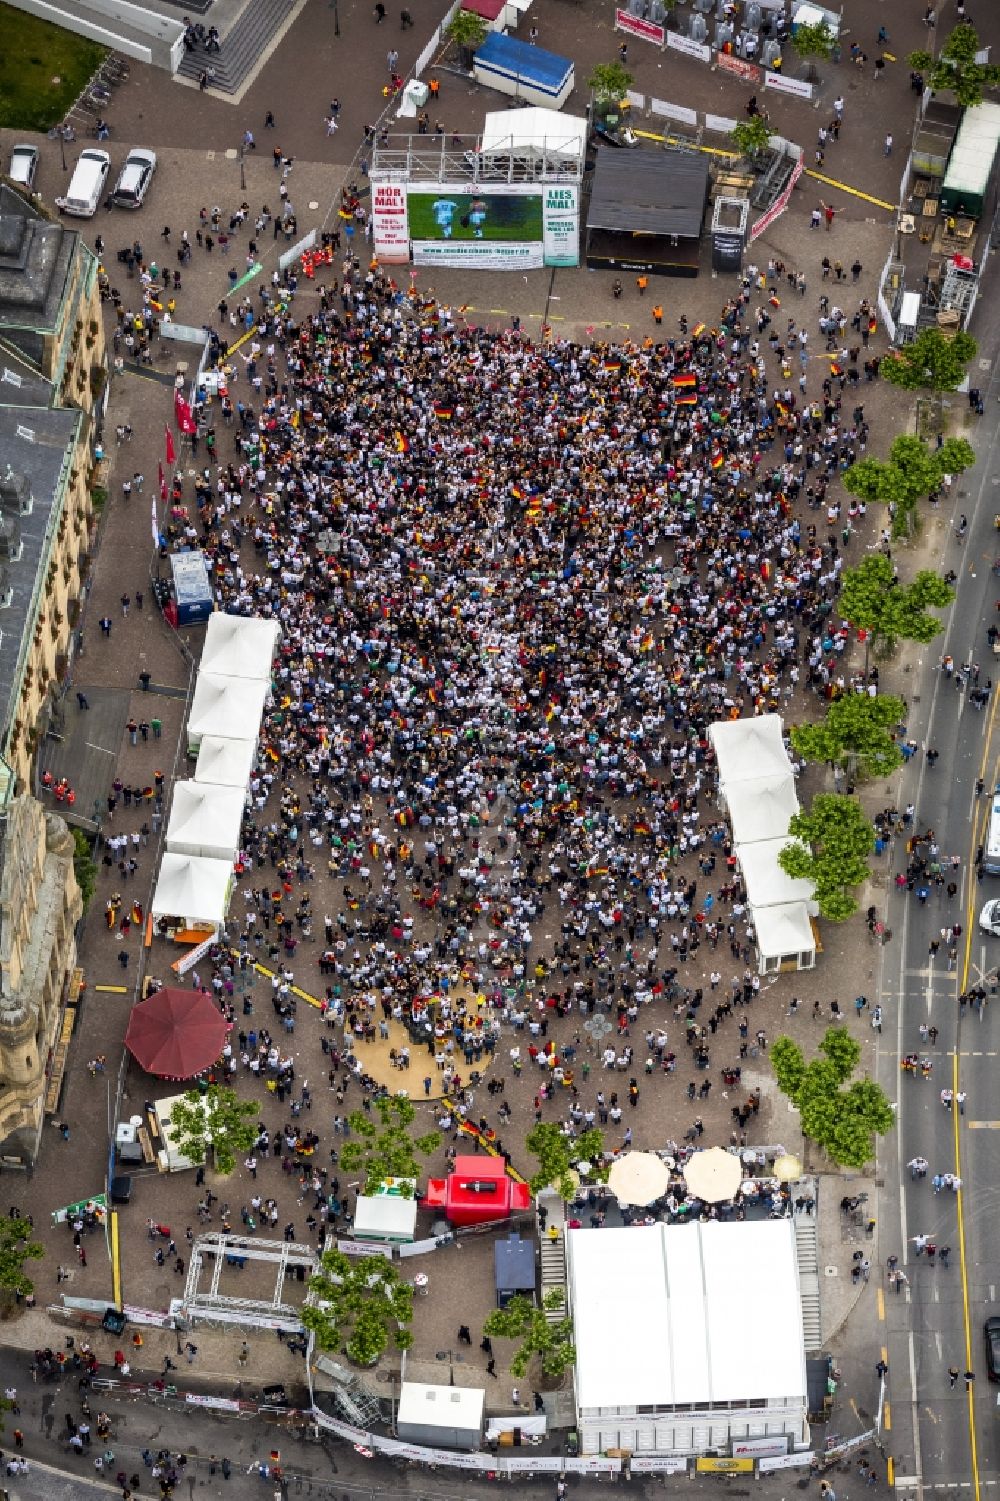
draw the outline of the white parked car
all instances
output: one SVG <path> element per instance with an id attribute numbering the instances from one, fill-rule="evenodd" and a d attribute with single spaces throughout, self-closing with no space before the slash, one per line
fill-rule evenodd
<path id="1" fill-rule="evenodd" d="M 156 154 L 150 150 L 142 148 L 132 148 L 123 166 L 111 198 L 116 206 L 132 209 L 140 207 L 147 193 L 157 162 Z"/>
<path id="2" fill-rule="evenodd" d="M 986 903 L 980 913 L 979 920 L 979 926 L 981 930 L 994 936 L 1000 936 L 1000 900 L 993 900 Z"/>

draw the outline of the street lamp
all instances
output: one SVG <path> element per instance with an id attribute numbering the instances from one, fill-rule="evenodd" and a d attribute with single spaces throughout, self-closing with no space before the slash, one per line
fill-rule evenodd
<path id="1" fill-rule="evenodd" d="M 340 37 L 339 10 L 339 0 L 331 0 L 332 7 L 334 11 L 334 35 Z"/>
<path id="2" fill-rule="evenodd" d="M 59 136 L 61 157 L 62 169 L 66 172 L 67 166 L 65 150 L 65 125 L 59 127 Z"/>
<path id="3" fill-rule="evenodd" d="M 245 167 L 245 151 L 246 145 L 245 140 L 241 142 L 239 154 L 241 185 L 241 190 L 246 192 Z"/>

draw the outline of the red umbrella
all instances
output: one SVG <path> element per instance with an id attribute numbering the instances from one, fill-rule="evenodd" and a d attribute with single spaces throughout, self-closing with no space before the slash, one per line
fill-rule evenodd
<path id="1" fill-rule="evenodd" d="M 165 987 L 132 1009 L 124 1042 L 136 1060 L 147 1072 L 160 1077 L 178 1079 L 191 1078 L 208 1068 L 220 1057 L 230 1026 L 210 997 L 202 992 Z"/>

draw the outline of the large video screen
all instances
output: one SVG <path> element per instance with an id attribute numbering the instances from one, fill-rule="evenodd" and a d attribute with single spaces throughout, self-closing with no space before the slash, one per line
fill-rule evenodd
<path id="1" fill-rule="evenodd" d="M 543 237 L 543 212 L 541 194 L 521 196 L 491 193 L 457 193 L 442 189 L 440 193 L 408 192 L 409 235 L 412 241 L 491 241 L 540 242 Z"/>

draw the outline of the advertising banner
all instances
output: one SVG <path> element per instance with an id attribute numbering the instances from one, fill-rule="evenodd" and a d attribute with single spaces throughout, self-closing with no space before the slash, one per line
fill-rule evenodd
<path id="1" fill-rule="evenodd" d="M 788 1454 L 788 1441 L 786 1437 L 780 1436 L 751 1438 L 740 1440 L 733 1439 L 731 1444 L 733 1457 L 744 1457 L 783 1456 Z"/>
<path id="2" fill-rule="evenodd" d="M 799 1453 L 770 1458 L 765 1456 L 759 1460 L 758 1468 L 761 1473 L 784 1469 L 802 1467 L 811 1464 L 815 1456 L 813 1451 L 808 1451 Z"/>
<path id="3" fill-rule="evenodd" d="M 651 1457 L 637 1457 L 633 1455 L 628 1462 L 628 1468 L 634 1473 L 649 1473 L 678 1474 L 686 1472 L 688 1465 L 688 1460 L 682 1457 L 673 1456 Z"/>
<path id="4" fill-rule="evenodd" d="M 545 266 L 570 267 L 579 265 L 579 231 L 578 186 L 549 185 L 544 188 L 543 223 L 543 240 L 544 262 Z"/>
<path id="5" fill-rule="evenodd" d="M 770 71 L 766 71 L 764 79 L 764 88 L 806 99 L 812 99 L 814 90 L 812 85 L 805 81 L 789 77 L 783 74 Z"/>
<path id="6" fill-rule="evenodd" d="M 753 1472 L 754 1462 L 752 1458 L 700 1457 L 695 1460 L 695 1468 L 698 1473 L 744 1473 Z"/>
<path id="7" fill-rule="evenodd" d="M 671 32 L 666 35 L 666 45 L 673 49 L 696 58 L 703 62 L 708 62 L 711 57 L 711 50 L 709 46 L 695 41 L 678 33 Z"/>
<path id="8" fill-rule="evenodd" d="M 413 240 L 412 245 L 413 261 L 416 266 L 435 265 L 457 268 L 493 270 L 525 270 L 541 268 L 544 262 L 542 241 L 530 244 L 431 242 Z"/>
<path id="9" fill-rule="evenodd" d="M 739 78 L 747 83 L 760 84 L 762 73 L 760 66 L 735 56 L 729 53 L 720 51 L 716 55 L 716 63 L 719 68 Z"/>
<path id="10" fill-rule="evenodd" d="M 663 25 L 657 24 L 633 15 L 627 9 L 617 8 L 615 14 L 615 29 L 616 29 L 663 47 L 667 31 Z"/>
<path id="11" fill-rule="evenodd" d="M 406 189 L 403 184 L 375 182 L 372 187 L 373 245 L 375 256 L 382 262 L 388 264 L 403 264 L 409 261 L 409 238 Z"/>
<path id="12" fill-rule="evenodd" d="M 801 159 L 796 162 L 786 188 L 767 212 L 751 226 L 748 239 L 752 242 L 765 232 L 769 227 L 784 211 L 789 201 L 793 190 L 803 171 L 803 164 Z"/>

